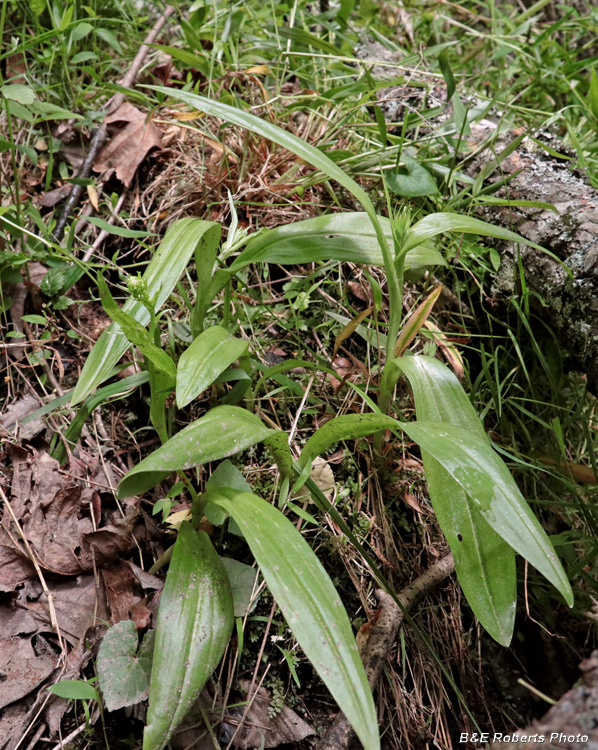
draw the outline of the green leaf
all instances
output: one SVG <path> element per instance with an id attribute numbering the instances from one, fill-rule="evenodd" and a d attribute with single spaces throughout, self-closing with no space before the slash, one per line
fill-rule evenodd
<path id="1" fill-rule="evenodd" d="M 350 414 L 333 418 L 320 427 L 307 441 L 299 457 L 299 463 L 304 467 L 310 464 L 314 458 L 324 452 L 335 443 L 341 440 L 355 439 L 367 436 L 381 430 L 390 429 L 396 431 L 397 427 L 397 420 L 381 414 Z"/>
<path id="2" fill-rule="evenodd" d="M 75 42 L 79 41 L 89 34 L 94 28 L 88 22 L 83 22 L 76 25 L 71 32 L 71 41 Z"/>
<path id="3" fill-rule="evenodd" d="M 550 210 L 559 213 L 558 209 L 551 203 L 540 201 L 497 198 L 493 196 L 478 196 L 476 199 L 476 203 L 483 204 L 514 207 L 527 207 L 536 208 L 544 210 Z"/>
<path id="4" fill-rule="evenodd" d="M 122 55 L 123 51 L 121 46 L 113 32 L 105 28 L 101 27 L 96 29 L 97 36 L 104 40 L 117 54 Z"/>
<path id="5" fill-rule="evenodd" d="M 168 54 L 174 59 L 182 62 L 187 67 L 195 68 L 204 75 L 208 77 L 210 73 L 210 69 L 209 58 L 199 56 L 186 50 L 175 47 L 164 45 L 153 44 L 148 46 L 158 49 Z"/>
<path id="6" fill-rule="evenodd" d="M 172 224 L 155 254 L 150 261 L 143 276 L 147 286 L 149 298 L 156 298 L 156 310 L 160 308 L 169 296 L 187 265 L 195 249 L 202 241 L 204 234 L 219 226 L 214 223 L 193 218 L 185 218 Z M 131 345 L 118 324 L 113 323 L 100 337 L 89 354 L 71 400 L 71 406 L 81 402 L 101 383 L 109 376 L 114 366 Z M 149 323 L 150 313 L 141 302 L 129 298 L 122 309 L 142 325 Z"/>
<path id="7" fill-rule="evenodd" d="M 354 729 L 365 749 L 376 750 L 380 747 L 377 718 L 373 699 L 345 609 L 328 575 L 310 547 L 290 521 L 279 511 L 267 502 L 250 493 L 221 489 L 211 498 L 214 503 L 222 506 L 238 524 L 258 564 L 266 582 L 296 639 Z"/>
<path id="8" fill-rule="evenodd" d="M 167 353 L 155 345 L 147 329 L 131 316 L 118 307 L 111 294 L 103 277 L 98 273 L 97 280 L 99 292 L 103 308 L 110 318 L 118 324 L 128 340 L 138 348 L 144 356 L 152 362 L 157 369 L 169 376 L 173 384 L 177 376 L 177 371 L 173 361 Z"/>
<path id="9" fill-rule="evenodd" d="M 97 673 L 105 705 L 109 712 L 127 706 L 131 706 L 146 699 L 149 694 L 149 686 L 155 631 L 148 631 L 140 645 L 137 628 L 131 620 L 123 620 L 108 629 L 102 641 L 97 658 Z"/>
<path id="10" fill-rule="evenodd" d="M 327 422 L 309 438 L 300 455 L 299 462 L 303 470 L 292 489 L 295 494 L 305 483 L 310 476 L 313 459 L 324 452 L 335 443 L 340 440 L 355 439 L 367 436 L 379 431 L 387 429 L 396 430 L 398 422 L 394 419 L 379 413 L 377 414 L 353 414 L 336 417 Z"/>
<path id="11" fill-rule="evenodd" d="M 70 679 L 61 681 L 53 685 L 48 688 L 49 692 L 60 697 L 71 700 L 98 700 L 98 694 L 96 688 L 88 682 Z"/>
<path id="12" fill-rule="evenodd" d="M 30 314 L 24 315 L 21 319 L 26 322 L 32 324 L 42 325 L 46 325 L 48 321 L 44 316 L 35 314 Z"/>
<path id="13" fill-rule="evenodd" d="M 154 233 L 145 231 L 127 229 L 127 228 L 111 224 L 101 218 L 92 216 L 88 217 L 88 221 L 109 234 L 126 238 L 136 239 L 137 238 L 144 238 L 154 236 Z"/>
<path id="14" fill-rule="evenodd" d="M 245 479 L 242 473 L 228 459 L 221 462 L 212 474 L 206 484 L 206 492 L 210 492 L 219 487 L 223 487 L 232 488 L 241 491 L 251 492 L 251 487 Z M 210 522 L 216 526 L 222 526 L 228 517 L 228 514 L 220 507 L 208 502 L 204 510 L 205 516 Z"/>
<path id="15" fill-rule="evenodd" d="M 598 118 L 598 75 L 595 68 L 592 68 L 590 82 L 589 92 L 588 96 L 590 109 L 594 117 Z"/>
<path id="16" fill-rule="evenodd" d="M 474 502 L 436 459 L 426 451 L 422 451 L 425 474 L 431 500 L 438 520 L 453 553 L 457 575 L 466 598 L 479 621 L 495 640 L 506 646 L 511 642 L 516 610 L 516 572 L 514 551 L 489 525 Z M 417 417 L 422 420 L 457 425 L 469 430 L 472 436 L 481 441 L 489 442 L 480 420 L 464 390 L 450 369 L 431 357 L 415 356 L 396 359 L 395 363 L 408 377 L 414 394 Z"/>
<path id="17" fill-rule="evenodd" d="M 143 750 L 162 750 L 195 701 L 206 682 L 219 663 L 230 638 L 234 624 L 232 594 L 226 572 L 206 533 L 194 531 L 189 523 L 185 522 L 180 526 L 159 608 L 151 678 L 147 724 L 144 732 Z"/>
<path id="18" fill-rule="evenodd" d="M 36 95 L 33 89 L 23 84 L 6 84 L 1 87 L 0 90 L 2 94 L 5 98 L 23 105 L 27 105 L 33 103 L 36 99 Z"/>
<path id="19" fill-rule="evenodd" d="M 312 218 L 261 232 L 249 240 L 245 248 L 228 269 L 233 273 L 254 262 L 265 262 L 283 264 L 306 263 L 333 260 L 380 266 L 384 266 L 384 259 L 371 221 L 365 212 L 351 212 Z M 447 265 L 442 255 L 429 245 L 418 247 L 406 254 L 405 269 L 428 265 Z M 392 245 L 393 239 L 390 221 L 384 217 L 377 217 L 388 242 Z"/>
<path id="20" fill-rule="evenodd" d="M 221 561 L 227 573 L 230 583 L 233 600 L 235 617 L 244 617 L 247 613 L 252 602 L 252 596 L 257 576 L 257 570 L 253 567 L 229 558 L 221 558 Z M 219 508 L 220 512 L 224 512 L 222 508 Z"/>
<path id="21" fill-rule="evenodd" d="M 119 499 L 140 494 L 153 487 L 171 472 L 184 470 L 233 455 L 266 439 L 277 431 L 266 427 L 258 417 L 242 408 L 230 406 L 220 406 L 212 409 L 203 417 L 190 424 L 133 468 L 119 483 L 117 491 Z"/>
<path id="22" fill-rule="evenodd" d="M 195 249 L 194 253 L 197 277 L 196 299 L 191 322 L 192 333 L 195 338 L 203 330 L 206 312 L 212 300 L 217 292 L 214 292 L 211 281 L 221 237 L 221 226 L 217 223 L 211 230 L 205 233 Z"/>
<path id="23" fill-rule="evenodd" d="M 544 248 L 509 230 L 496 226 L 475 218 L 454 213 L 442 212 L 429 214 L 412 226 L 407 233 L 404 249 L 409 251 L 429 239 L 440 234 L 455 232 L 467 233 L 477 235 L 495 237 L 507 241 L 527 245 L 545 252 Z"/>
<path id="24" fill-rule="evenodd" d="M 481 513 L 490 526 L 517 552 L 549 580 L 560 592 L 569 606 L 573 606 L 573 596 L 570 584 L 559 560 L 545 532 L 524 499 L 504 462 L 493 450 L 486 439 L 482 440 L 468 428 L 452 425 L 418 421 L 400 424 L 407 434 L 440 463 L 478 506 Z"/>
<path id="25" fill-rule="evenodd" d="M 326 41 L 298 27 L 293 27 L 277 26 L 276 33 L 281 37 L 305 46 L 312 47 L 320 50 L 328 54 L 338 56 L 339 52 L 338 48 Z"/>
<path id="26" fill-rule="evenodd" d="M 222 326 L 213 326 L 198 336 L 180 358 L 178 365 L 176 379 L 176 398 L 178 407 L 182 408 L 188 404 L 214 382 L 218 376 L 222 373 L 237 359 L 246 353 L 248 349 L 248 343 L 243 340 L 234 338 Z"/>
<path id="27" fill-rule="evenodd" d="M 433 195 L 438 192 L 438 187 L 435 180 L 427 170 L 415 160 L 406 156 L 402 156 L 404 166 L 399 167 L 397 171 L 393 174 L 388 174 L 385 178 L 387 184 L 390 191 L 396 194 L 406 197 L 416 197 Z"/>
<path id="28" fill-rule="evenodd" d="M 446 100 L 447 104 L 451 99 L 455 91 L 455 81 L 448 57 L 448 53 L 447 49 L 443 49 L 438 56 L 438 61 L 441 72 L 447 86 Z"/>

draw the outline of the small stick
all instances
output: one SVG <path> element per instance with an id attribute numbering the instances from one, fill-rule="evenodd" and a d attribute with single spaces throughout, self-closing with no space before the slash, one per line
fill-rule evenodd
<path id="1" fill-rule="evenodd" d="M 153 43 L 169 18 L 174 13 L 175 7 L 168 5 L 152 29 L 139 49 L 128 71 L 118 84 L 124 88 L 130 88 L 138 74 L 149 49 L 149 45 Z M 78 179 L 86 179 L 91 172 L 92 166 L 107 137 L 107 126 L 103 124 L 93 132 L 88 153 L 77 175 Z M 63 238 L 67 222 L 73 210 L 79 201 L 83 190 L 83 184 L 74 184 L 71 189 L 54 231 L 54 239 L 59 244 Z M 126 96 L 122 91 L 112 97 L 102 108 L 114 111 L 124 103 Z"/>
<path id="2" fill-rule="evenodd" d="M 378 680 L 404 617 L 404 612 L 389 594 L 379 589 L 376 594 L 381 610 L 377 619 L 372 623 L 369 636 L 361 654 L 369 684 L 373 689 Z M 434 588 L 454 572 L 454 561 L 451 553 L 435 563 L 399 594 L 398 599 L 405 611 L 409 611 Z M 343 713 L 340 712 L 324 737 L 316 743 L 314 750 L 346 750 L 354 736 L 353 728 Z"/>

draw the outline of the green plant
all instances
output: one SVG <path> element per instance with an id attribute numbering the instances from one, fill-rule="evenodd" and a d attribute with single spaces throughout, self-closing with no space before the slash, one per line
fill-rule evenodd
<path id="1" fill-rule="evenodd" d="M 274 125 L 238 109 L 189 93 L 158 89 L 210 114 L 238 125 L 289 149 L 345 188 L 363 205 L 365 212 L 313 219 L 247 238 L 246 246 L 229 266 L 223 256 L 216 265 L 220 228 L 214 223 L 188 219 L 174 223 L 122 311 L 113 301 L 102 278 L 98 278 L 103 305 L 114 322 L 93 348 L 70 403 L 80 403 L 108 375 L 131 342 L 139 348 L 146 361 L 152 389 L 152 421 L 164 444 L 134 467 L 118 485 L 120 498 L 141 494 L 168 476 L 233 455 L 263 442 L 276 460 L 282 480 L 279 502 L 283 507 L 292 482 L 294 492 L 308 484 L 312 460 L 338 441 L 374 435 L 379 449 L 386 429 L 397 435 L 404 433 L 421 446 L 432 503 L 455 556 L 458 576 L 470 605 L 484 627 L 499 643 L 509 644 L 513 631 L 516 597 L 515 551 L 522 555 L 553 584 L 571 606 L 572 590 L 552 545 L 487 436 L 461 385 L 448 369 L 432 358 L 403 354 L 434 303 L 431 299 L 404 325 L 401 296 L 406 267 L 443 261 L 429 242 L 438 235 L 456 232 L 527 242 L 514 233 L 473 218 L 452 213 L 432 213 L 414 223 L 406 211 L 387 219 L 378 216 L 367 193 L 322 152 Z M 368 412 L 336 417 L 315 432 L 306 442 L 297 463 L 292 458 L 285 432 L 268 428 L 256 414 L 237 406 L 219 405 L 173 436 L 164 413 L 166 396 L 174 389 L 184 405 L 219 378 L 236 358 L 244 359 L 247 347 L 218 325 L 202 330 L 210 303 L 249 262 L 303 263 L 331 259 L 383 265 L 388 279 L 390 319 L 380 352 L 378 404 L 359 390 Z M 213 483 L 199 495 L 188 477 L 183 480 L 193 496 L 192 525 L 183 524 L 176 543 L 157 630 L 144 750 L 161 750 L 223 653 L 233 622 L 227 578 L 209 538 L 193 529 L 205 514 L 217 526 L 231 517 L 242 532 L 281 611 L 306 654 L 368 749 L 379 747 L 373 699 L 354 642 L 348 618 L 323 567 L 284 513 L 229 478 L 222 483 Z M 194 253 L 199 280 L 191 317 L 194 340 L 177 363 L 160 348 L 157 323 L 159 311 Z M 396 383 L 405 373 L 415 394 L 417 421 L 409 422 L 389 415 Z"/>

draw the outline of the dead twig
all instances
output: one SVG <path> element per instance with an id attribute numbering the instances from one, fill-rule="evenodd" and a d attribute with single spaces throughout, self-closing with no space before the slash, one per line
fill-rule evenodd
<path id="1" fill-rule="evenodd" d="M 149 45 L 153 43 L 169 18 L 174 13 L 175 7 L 168 5 L 142 44 L 129 69 L 119 83 L 121 88 L 130 88 L 134 82 L 140 70 L 144 60 L 149 50 Z M 78 179 L 86 179 L 91 172 L 92 166 L 106 139 L 107 135 L 107 125 L 103 124 L 93 132 L 88 153 L 77 175 Z M 62 240 L 68 220 L 73 210 L 79 202 L 83 188 L 83 184 L 74 184 L 70 192 L 56 226 L 54 233 L 54 239 L 58 244 Z M 111 111 L 115 110 L 124 103 L 126 96 L 124 92 L 119 92 L 107 102 L 104 108 Z"/>
<path id="2" fill-rule="evenodd" d="M 372 624 L 367 642 L 363 648 L 361 654 L 369 684 L 373 689 L 377 683 L 403 620 L 405 612 L 411 609 L 434 588 L 444 581 L 454 570 L 454 561 L 451 553 L 435 563 L 409 586 L 402 590 L 398 596 L 399 606 L 391 596 L 382 590 L 376 592 L 379 604 L 379 614 Z M 343 713 L 339 714 L 323 738 L 318 741 L 314 750 L 347 750 L 354 735 L 353 729 Z"/>

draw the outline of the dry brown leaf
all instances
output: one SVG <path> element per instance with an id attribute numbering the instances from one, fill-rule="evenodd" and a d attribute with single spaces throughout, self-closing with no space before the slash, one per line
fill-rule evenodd
<path id="1" fill-rule="evenodd" d="M 328 462 L 323 458 L 319 456 L 313 459 L 310 477 L 326 497 L 331 500 L 335 487 L 335 479 L 334 474 Z M 299 492 L 294 499 L 296 503 L 312 502 L 311 492 L 304 487 Z"/>
<path id="2" fill-rule="evenodd" d="M 372 296 L 371 289 L 363 284 L 355 281 L 348 281 L 348 287 L 353 295 L 362 301 L 371 305 L 372 303 Z"/>
<path id="3" fill-rule="evenodd" d="M 251 704 L 246 715 L 243 727 L 238 731 L 232 744 L 241 750 L 248 750 L 259 747 L 270 748 L 275 748 L 285 744 L 298 743 L 315 733 L 311 726 L 289 708 L 284 706 L 280 712 L 273 717 L 270 716 L 271 695 L 265 688 L 261 687 L 251 695 Z M 222 729 L 222 738 L 225 742 L 230 740 L 237 729 L 237 723 L 228 723 L 225 719 Z M 250 684 L 249 680 L 242 680 L 239 685 L 242 691 L 248 696 Z M 236 713 L 240 719 L 246 708 L 242 706 L 229 712 L 230 719 Z"/>
<path id="4" fill-rule="evenodd" d="M 70 184 L 65 184 L 54 189 L 48 192 L 43 193 L 37 202 L 44 207 L 51 208 L 70 194 L 72 187 Z"/>
<path id="5" fill-rule="evenodd" d="M 45 423 L 41 417 L 25 425 L 21 426 L 21 422 L 40 407 L 40 402 L 33 395 L 26 395 L 8 407 L 0 417 L 0 437 L 7 438 L 10 434 L 14 437 L 18 435 L 21 440 L 28 440 L 36 436 L 45 428 Z"/>
<path id="6" fill-rule="evenodd" d="M 108 619 L 108 612 L 103 587 L 97 585 L 94 575 L 83 575 L 72 579 L 66 579 L 48 583 L 48 587 L 51 592 L 58 626 L 63 637 L 73 646 L 80 642 L 89 628 Z M 43 593 L 37 600 L 24 604 L 28 611 L 36 615 L 42 623 L 51 624 L 48 602 L 46 597 Z"/>
<path id="7" fill-rule="evenodd" d="M 588 466 L 562 460 L 558 462 L 549 457 L 542 456 L 537 459 L 542 463 L 551 466 L 555 466 L 561 471 L 565 473 L 570 473 L 573 478 L 578 482 L 585 484 L 594 484 L 598 483 L 598 479 L 590 466 Z"/>
<path id="8" fill-rule="evenodd" d="M 35 652 L 30 637 L 14 638 L 0 638 L 0 662 L 3 676 L 0 682 L 0 709 L 27 695 L 52 674 L 57 662 L 57 656 L 52 657 L 48 651 L 38 656 Z"/>
<path id="9" fill-rule="evenodd" d="M 145 114 L 126 101 L 116 110 L 108 115 L 105 120 L 105 124 L 125 123 L 123 127 L 112 137 L 110 141 L 100 152 L 94 163 L 94 171 L 111 174 L 114 170 L 118 179 L 128 187 L 132 184 L 133 179 L 138 168 L 150 150 L 154 148 L 161 148 L 161 133 L 154 123 Z"/>
<path id="10" fill-rule="evenodd" d="M 146 627 L 149 622 L 150 612 L 146 605 L 147 597 L 143 595 L 143 591 L 137 577 L 128 565 L 123 560 L 118 563 L 102 570 L 102 575 L 105 583 L 107 600 L 110 611 L 110 623 L 113 625 L 123 620 L 132 619 L 138 628 Z"/>

